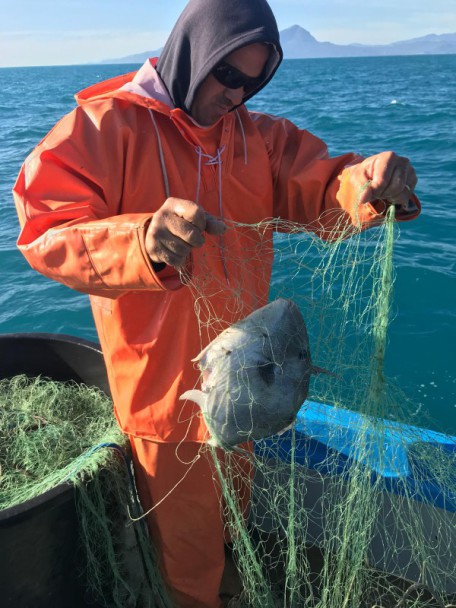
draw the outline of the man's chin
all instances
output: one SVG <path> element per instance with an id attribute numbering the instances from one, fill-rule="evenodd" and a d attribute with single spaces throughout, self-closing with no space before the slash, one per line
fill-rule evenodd
<path id="1" fill-rule="evenodd" d="M 202 121 L 197 121 L 201 126 L 205 127 L 209 127 L 214 125 L 221 119 L 224 114 L 220 113 L 219 114 L 211 116 L 210 118 L 205 117 Z"/>
<path id="2" fill-rule="evenodd" d="M 213 125 L 221 119 L 224 115 L 228 113 L 229 109 L 226 109 L 220 106 L 216 107 L 203 116 L 192 116 L 195 121 L 201 126 L 205 127 L 209 127 Z"/>

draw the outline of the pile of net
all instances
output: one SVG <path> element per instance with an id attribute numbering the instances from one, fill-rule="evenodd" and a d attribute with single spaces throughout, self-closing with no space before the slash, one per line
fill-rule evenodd
<path id="1" fill-rule="evenodd" d="M 18 505 L 63 483 L 74 484 L 80 532 L 81 563 L 86 564 L 87 570 L 80 573 L 88 588 L 89 596 L 97 605 L 109 608 L 148 607 L 164 608 L 169 605 L 158 573 L 155 556 L 142 520 L 133 523 L 132 518 L 138 518 L 140 514 L 132 474 L 127 456 L 127 441 L 119 430 L 113 415 L 111 401 L 101 390 L 72 382 L 59 382 L 40 377 L 34 378 L 21 375 L 0 381 L 0 510 Z"/>
<path id="2" fill-rule="evenodd" d="M 392 209 L 383 225 L 367 231 L 335 223 L 333 233 L 324 241 L 306 228 L 276 219 L 255 225 L 232 224 L 220 241 L 208 244 L 203 254 L 194 256 L 191 276 L 184 277 L 194 294 L 203 345 L 231 324 L 234 316 L 240 320 L 264 303 L 255 300 L 258 285 L 269 286 L 269 300 L 286 297 L 297 304 L 306 322 L 313 361 L 331 372 L 313 377 L 307 401 L 292 428 L 279 435 L 257 442 L 251 455 L 207 445 L 201 449 L 213 458 L 214 476 L 223 496 L 224 514 L 243 590 L 234 605 L 255 608 L 415 608 L 456 606 L 456 438 L 427 430 L 424 415 L 418 427 L 412 414 L 417 408 L 384 372 L 389 325 L 394 316 L 394 243 L 399 234 Z M 217 256 L 226 278 L 217 285 L 206 261 Z M 251 497 L 250 508 L 242 510 L 238 495 L 239 487 L 247 487 Z M 260 263 L 275 258 L 271 277 L 266 265 Z M 224 306 L 212 304 L 226 294 Z M 251 261 L 256 261 L 256 274 L 251 274 Z M 239 369 L 240 382 L 249 376 Z"/>

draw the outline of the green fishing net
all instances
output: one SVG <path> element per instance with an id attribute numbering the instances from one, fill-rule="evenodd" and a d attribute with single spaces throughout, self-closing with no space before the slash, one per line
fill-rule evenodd
<path id="1" fill-rule="evenodd" d="M 205 253 L 195 257 L 191 275 L 185 278 L 194 293 L 203 344 L 230 324 L 211 306 L 211 297 L 226 294 L 225 311 L 241 319 L 254 310 L 256 285 L 269 286 L 269 299 L 289 298 L 299 306 L 307 325 L 313 362 L 332 373 L 313 376 L 308 400 L 292 429 L 258 443 L 252 454 L 227 453 L 220 457 L 220 450 L 205 445 L 201 450 L 212 451 L 215 477 L 223 492 L 226 524 L 232 540 L 234 558 L 240 574 L 243 591 L 230 605 L 260 608 L 279 606 L 286 608 L 402 608 L 447 607 L 456 605 L 456 438 L 412 425 L 412 414 L 416 407 L 385 372 L 389 325 L 394 315 L 394 244 L 400 233 L 392 207 L 385 222 L 368 232 L 332 218 L 334 229 L 325 242 L 305 227 L 277 219 L 254 225 L 231 224 L 221 240 L 207 244 Z M 215 285 L 205 265 L 207 256 L 218 257 L 226 272 L 225 284 Z M 273 272 L 249 274 L 251 259 L 260 262 L 274 256 Z M 250 490 L 251 504 L 248 512 L 240 510 L 237 492 L 242 484 Z M 250 467 L 239 465 L 243 458 L 251 463 L 252 476 L 245 473 Z"/>
<path id="2" fill-rule="evenodd" d="M 33 379 L 21 375 L 0 381 L 0 510 L 8 509 L 40 495 L 62 483 L 74 484 L 80 534 L 82 561 L 86 566 L 85 571 L 80 573 L 92 599 L 99 606 L 122 608 L 134 607 L 165 608 L 169 605 L 159 574 L 155 555 L 142 520 L 133 523 L 132 519 L 140 516 L 130 464 L 127 455 L 127 440 L 119 430 L 113 415 L 111 401 L 101 390 L 72 382 L 59 382 L 39 377 Z"/>
<path id="3" fill-rule="evenodd" d="M 232 222 L 221 239 L 207 239 L 205 247 L 193 254 L 192 276 L 181 277 L 193 294 L 203 346 L 236 319 L 242 319 L 261 305 L 255 294 L 262 285 L 272 300 L 280 297 L 293 300 L 299 307 L 307 325 L 313 362 L 332 373 L 313 376 L 307 401 L 291 430 L 259 442 L 250 454 L 226 451 L 203 444 L 201 450 L 213 459 L 214 479 L 223 496 L 223 513 L 242 590 L 228 605 L 249 608 L 448 608 L 456 605 L 456 441 L 443 433 L 429 432 L 412 424 L 415 406 L 385 372 L 389 325 L 394 315 L 394 241 L 399 237 L 392 210 L 382 225 L 366 232 L 346 225 L 344 218 L 331 217 L 334 229 L 324 242 L 310 228 L 275 219 L 252 226 Z M 142 528 L 132 527 L 132 518 L 137 518 L 128 471 L 117 447 L 126 447 L 112 416 L 110 402 L 90 388 L 90 398 L 73 406 L 75 386 L 65 385 L 63 392 L 73 391 L 68 403 L 53 383 L 45 389 L 43 381 L 20 378 L 0 385 L 0 453 L 2 464 L 0 503 L 4 509 L 70 478 L 77 487 L 83 541 L 91 568 L 90 581 L 108 606 L 168 606 L 157 572 L 154 555 Z M 211 256 L 224 268 L 224 279 L 219 285 L 206 262 Z M 129 568 L 128 549 L 141 545 L 140 567 Z M 250 495 L 250 508 L 240 508 L 240 487 Z M 41 406 L 29 409 L 27 403 L 33 396 Z M 212 303 L 224 296 L 224 307 Z M 253 274 L 251 261 L 259 262 Z M 271 275 L 268 260 L 274 261 Z M 174 500 L 172 491 L 165 500 Z"/>

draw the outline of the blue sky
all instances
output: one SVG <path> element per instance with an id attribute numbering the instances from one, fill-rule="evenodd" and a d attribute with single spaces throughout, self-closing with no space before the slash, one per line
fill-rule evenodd
<path id="1" fill-rule="evenodd" d="M 178 15 L 186 4 L 185 0 L 0 0 L 0 67 L 9 66 L 49 65 L 84 63 L 119 57 L 154 49 L 162 46 Z M 381 44 L 422 36 L 432 32 L 437 34 L 456 32 L 456 0 L 323 0 L 269 0 L 281 30 L 294 24 L 298 24 L 310 31 L 318 40 L 346 44 L 350 43 Z"/>

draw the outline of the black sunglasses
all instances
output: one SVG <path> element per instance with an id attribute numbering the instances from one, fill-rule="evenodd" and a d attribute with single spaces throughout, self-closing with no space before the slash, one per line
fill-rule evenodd
<path id="1" fill-rule="evenodd" d="M 238 89 L 243 87 L 245 93 L 249 93 L 258 88 L 264 79 L 264 75 L 262 74 L 257 77 L 251 77 L 245 74 L 233 66 L 221 60 L 214 68 L 211 73 L 220 84 L 230 89 Z"/>

